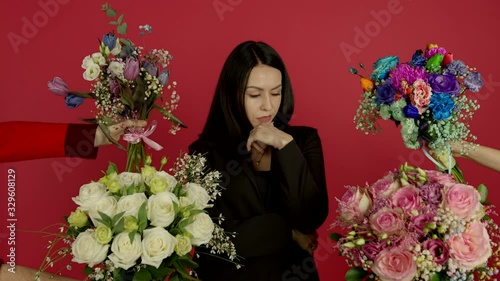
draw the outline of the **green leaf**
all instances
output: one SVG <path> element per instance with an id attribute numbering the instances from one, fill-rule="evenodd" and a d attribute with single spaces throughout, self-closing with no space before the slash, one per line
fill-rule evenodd
<path id="1" fill-rule="evenodd" d="M 176 262 L 181 266 L 184 268 L 194 269 L 198 267 L 198 264 L 192 260 L 192 256 L 189 254 L 187 254 L 183 256 L 178 258 Z"/>
<path id="2" fill-rule="evenodd" d="M 345 276 L 345 280 L 348 281 L 360 281 L 369 274 L 367 271 L 360 267 L 355 267 L 348 270 Z"/>
<path id="3" fill-rule="evenodd" d="M 141 269 L 134 274 L 133 281 L 148 281 L 152 280 L 150 272 L 146 269 Z"/>
<path id="4" fill-rule="evenodd" d="M 435 273 L 437 274 L 433 274 L 430 281 L 439 281 L 441 280 L 439 274 Z"/>
<path id="5" fill-rule="evenodd" d="M 108 227 L 111 229 L 112 229 L 112 221 L 111 217 L 110 217 L 106 214 L 102 212 L 98 211 L 98 213 L 100 216 L 102 220 L 100 221 L 103 223 Z"/>
<path id="6" fill-rule="evenodd" d="M 349 71 L 353 74 L 358 74 L 358 72 L 355 68 L 351 67 L 349 67 Z"/>
<path id="7" fill-rule="evenodd" d="M 329 233 L 329 238 L 334 241 L 338 242 L 340 238 L 344 237 L 341 234 L 337 233 L 331 233 L 330 235 Z"/>
<path id="8" fill-rule="evenodd" d="M 85 266 L 85 267 L 82 272 L 82 273 L 87 275 L 93 272 L 92 268 L 88 266 Z"/>
<path id="9" fill-rule="evenodd" d="M 100 122 L 99 121 L 98 125 L 102 132 L 104 133 L 108 140 L 119 148 L 123 150 L 126 150 L 124 146 L 115 140 L 111 135 L 109 131 L 108 126 Z"/>
<path id="10" fill-rule="evenodd" d="M 136 232 L 129 232 L 128 234 L 131 244 L 132 244 L 135 238 L 135 236 Z"/>
<path id="11" fill-rule="evenodd" d="M 108 168 L 106 172 L 106 175 L 111 175 L 109 174 L 117 173 L 118 175 L 118 170 L 117 166 L 113 162 L 109 162 Z"/>
<path id="12" fill-rule="evenodd" d="M 124 24 L 120 24 L 117 28 L 117 32 L 120 34 L 126 34 L 127 30 L 128 27 L 126 23 L 122 23 Z"/>
<path id="13" fill-rule="evenodd" d="M 114 21 L 107 22 L 111 25 L 117 25 L 119 24 L 115 21 Z"/>
<path id="14" fill-rule="evenodd" d="M 121 24 L 124 16 L 124 14 L 121 14 L 117 20 L 117 23 L 120 24 Z"/>
<path id="15" fill-rule="evenodd" d="M 119 38 L 120 42 L 124 44 L 125 45 L 133 46 L 133 44 L 130 40 L 122 38 Z"/>
<path id="16" fill-rule="evenodd" d="M 115 225 L 113 229 L 113 232 L 116 233 L 120 233 L 124 231 L 124 218 L 122 217 Z"/>
<path id="17" fill-rule="evenodd" d="M 492 219 L 488 216 L 486 215 L 484 216 L 483 216 L 482 220 L 485 221 L 489 221 Z"/>
<path id="18" fill-rule="evenodd" d="M 488 195 L 488 191 L 486 186 L 484 184 L 480 184 L 477 188 L 477 189 L 481 196 L 480 202 L 483 203 L 485 203 L 487 199 Z"/>
<path id="19" fill-rule="evenodd" d="M 148 218 L 147 220 L 146 202 L 144 202 L 141 206 L 138 213 L 138 228 L 139 232 L 142 232 L 147 226 Z"/>
<path id="20" fill-rule="evenodd" d="M 109 6 L 109 8 L 105 10 L 107 16 L 111 18 L 114 18 L 116 15 L 116 11 L 112 9 Z"/>
<path id="21" fill-rule="evenodd" d="M 169 112 L 160 106 L 156 104 L 154 106 L 155 110 L 156 109 L 166 118 L 170 121 L 176 125 L 178 125 L 183 128 L 187 128 L 187 126 L 180 120 L 176 117 L 170 112 Z"/>
<path id="22" fill-rule="evenodd" d="M 125 212 L 124 210 L 123 212 L 121 212 L 113 216 L 112 220 L 112 224 L 115 225 L 117 224 L 120 219 L 122 219 L 122 217 Z"/>

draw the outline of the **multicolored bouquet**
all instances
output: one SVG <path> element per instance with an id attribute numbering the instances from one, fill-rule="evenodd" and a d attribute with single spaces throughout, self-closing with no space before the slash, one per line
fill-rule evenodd
<path id="1" fill-rule="evenodd" d="M 372 72 L 369 78 L 364 77 L 355 69 L 351 67 L 349 71 L 361 77 L 361 83 L 364 93 L 360 101 L 360 105 L 354 118 L 356 128 L 367 133 L 378 133 L 382 130 L 376 122 L 381 119 L 394 121 L 397 125 L 401 125 L 401 133 L 405 146 L 411 149 L 423 149 L 424 153 L 439 167 L 443 170 L 448 170 L 454 165 L 450 150 L 450 143 L 465 141 L 473 141 L 477 138 L 469 132 L 469 123 L 479 106 L 476 100 L 471 99 L 465 94 L 467 90 L 475 93 L 479 91 L 483 84 L 480 74 L 473 68 L 467 66 L 463 61 L 454 59 L 453 54 L 435 44 L 429 44 L 425 51 L 417 50 L 413 55 L 411 61 L 402 63 L 397 56 L 386 56 L 376 61 Z M 426 151 L 427 146 L 433 155 L 443 160 L 437 162 Z M 456 166 L 454 175 L 461 179 L 461 173 Z M 464 145 L 464 151 L 471 146 Z"/>
<path id="2" fill-rule="evenodd" d="M 85 272 L 90 280 L 129 280 L 140 281 L 163 281 L 168 277 L 172 280 L 198 280 L 189 273 L 198 266 L 192 259 L 192 246 L 207 246 L 212 253 L 224 253 L 228 255 L 228 260 L 238 266 L 235 248 L 229 237 L 220 226 L 220 217 L 216 223 L 207 215 L 206 210 L 221 192 L 219 184 L 221 174 L 217 171 L 209 171 L 206 167 L 206 159 L 201 155 L 186 155 L 182 158 L 178 158 L 170 174 L 162 170 L 167 160 L 163 157 L 159 171 L 151 165 L 151 157 L 147 158 L 139 173 L 119 172 L 115 164 L 110 164 L 104 176 L 97 181 L 81 186 L 79 195 L 72 199 L 79 206 L 66 219 L 67 223 L 61 225 L 61 234 L 48 233 L 56 237 L 50 243 L 48 252 L 40 270 L 44 270 L 60 260 L 70 256 L 73 262 L 87 264 Z"/>
<path id="3" fill-rule="evenodd" d="M 58 95 L 65 97 L 66 105 L 72 109 L 82 104 L 85 98 L 94 99 L 97 111 L 94 119 L 86 119 L 98 124 L 111 142 L 122 148 L 120 144 L 110 137 L 107 126 L 121 122 L 128 119 L 137 120 L 148 120 L 150 113 L 154 110 L 158 110 L 164 117 L 172 122 L 172 126 L 169 132 L 174 135 L 184 124 L 171 113 L 178 107 L 179 96 L 174 88 L 178 85 L 175 81 L 169 84 L 170 71 L 168 67 L 173 57 L 166 49 L 152 49 L 146 52 L 143 47 L 134 45 L 131 40 L 118 36 L 113 32 L 104 35 L 99 46 L 99 51 L 85 57 L 82 62 L 83 74 L 84 79 L 93 83 L 91 92 L 70 91 L 68 86 L 59 76 L 48 82 L 49 90 Z M 146 157 L 143 143 L 136 136 L 128 147 L 128 158 L 126 171 L 138 170 L 141 163 Z M 127 25 L 123 20 L 123 14 L 118 17 L 116 12 L 107 2 L 102 8 L 108 17 L 114 20 L 109 23 L 117 26 L 118 34 L 125 34 L 127 30 Z M 149 25 L 139 26 L 141 35 L 151 33 L 152 29 Z M 144 133 L 144 129 L 137 129 L 131 133 L 137 135 Z M 170 92 L 167 99 L 163 98 L 165 89 Z M 151 147 L 160 151 L 161 146 L 156 144 Z M 154 131 L 154 127 L 145 130 L 150 132 Z"/>
<path id="4" fill-rule="evenodd" d="M 495 280 L 494 275 L 498 274 L 500 248 L 498 243 L 500 236 L 500 228 L 487 216 L 493 213 L 493 206 L 486 204 L 487 188 L 482 184 L 478 188 L 457 182 L 450 174 L 412 167 L 405 164 L 398 170 L 394 170 L 374 183 L 365 187 L 347 186 L 347 191 L 338 202 L 338 220 L 331 226 L 347 229 L 347 235 L 332 234 L 332 239 L 338 241 L 337 246 L 351 268 L 344 278 L 349 281 L 362 280 L 400 281 L 425 280 L 437 281 L 442 280 L 460 281 L 471 280 Z"/>

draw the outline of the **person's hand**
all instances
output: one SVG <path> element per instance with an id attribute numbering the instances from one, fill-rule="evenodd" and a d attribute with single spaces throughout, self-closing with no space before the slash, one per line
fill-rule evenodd
<path id="1" fill-rule="evenodd" d="M 144 128 L 147 124 L 147 122 L 143 120 L 128 120 L 114 125 L 108 126 L 108 129 L 111 137 L 117 142 L 124 133 L 126 129 L 132 127 L 140 128 Z M 111 143 L 103 132 L 100 127 L 97 127 L 94 144 L 95 147 L 112 144 Z"/>
<path id="2" fill-rule="evenodd" d="M 293 140 L 292 136 L 278 129 L 271 124 L 267 123 L 262 123 L 255 127 L 250 132 L 249 138 L 247 140 L 247 150 L 250 151 L 252 147 L 263 154 L 266 146 L 271 146 L 279 150 L 280 149 Z"/>
<path id="3" fill-rule="evenodd" d="M 299 246 L 310 254 L 313 255 L 314 251 L 317 247 L 318 243 L 318 235 L 316 231 L 313 232 L 315 233 L 309 234 L 304 234 L 295 229 L 293 230 L 292 231 L 292 238 Z"/>

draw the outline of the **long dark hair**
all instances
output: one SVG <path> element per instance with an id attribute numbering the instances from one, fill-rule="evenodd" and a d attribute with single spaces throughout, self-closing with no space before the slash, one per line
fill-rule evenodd
<path id="1" fill-rule="evenodd" d="M 285 66 L 280 56 L 272 47 L 265 43 L 252 41 L 247 41 L 238 45 L 229 55 L 225 62 L 220 75 L 205 126 L 200 136 L 201 139 L 213 141 L 219 141 L 227 143 L 237 144 L 247 138 L 252 126 L 246 115 L 244 104 L 244 97 L 248 79 L 250 72 L 256 65 L 263 64 L 277 69 L 281 72 L 282 78 L 282 97 L 281 104 L 274 122 L 278 128 L 282 128 L 287 125 L 293 113 L 294 105 L 293 93 L 289 77 Z"/>

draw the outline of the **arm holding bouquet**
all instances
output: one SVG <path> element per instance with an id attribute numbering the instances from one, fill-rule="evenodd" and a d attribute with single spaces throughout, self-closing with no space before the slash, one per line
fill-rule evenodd
<path id="1" fill-rule="evenodd" d="M 462 157 L 473 161 L 479 164 L 496 171 L 500 173 L 500 150 L 485 146 L 480 145 L 476 145 L 466 142 L 464 144 L 456 143 L 452 144 L 451 148 L 454 156 L 458 157 Z M 472 149 L 468 149 L 467 153 L 462 153 L 461 151 L 463 146 L 474 146 Z"/>

